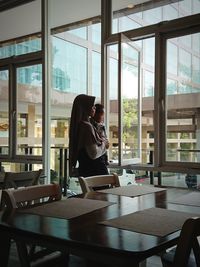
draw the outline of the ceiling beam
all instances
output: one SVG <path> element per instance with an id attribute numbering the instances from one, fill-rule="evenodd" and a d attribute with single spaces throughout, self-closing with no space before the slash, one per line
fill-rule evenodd
<path id="1" fill-rule="evenodd" d="M 18 6 L 29 3 L 30 2 L 35 1 L 33 0 L 0 0 L 0 12 L 10 9 L 11 9 Z"/>

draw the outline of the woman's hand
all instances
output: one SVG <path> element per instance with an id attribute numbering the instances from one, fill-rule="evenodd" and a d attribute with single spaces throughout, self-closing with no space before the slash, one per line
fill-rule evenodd
<path id="1" fill-rule="evenodd" d="M 106 138 L 105 140 L 105 145 L 106 149 L 108 149 L 110 144 L 109 143 L 109 142 Z"/>

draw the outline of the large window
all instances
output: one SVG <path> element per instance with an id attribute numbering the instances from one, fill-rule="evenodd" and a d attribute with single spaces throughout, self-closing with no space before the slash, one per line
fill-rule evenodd
<path id="1" fill-rule="evenodd" d="M 17 171 L 42 168 L 43 161 L 43 157 L 44 123 L 44 115 L 43 111 L 44 103 L 44 92 L 42 87 L 43 81 L 42 55 L 41 26 L 41 0 L 36 0 L 20 6 L 6 10 L 1 12 L 0 21 L 1 26 L 0 31 L 0 162 L 0 170 L 13 171 Z"/>
<path id="2" fill-rule="evenodd" d="M 113 14 L 113 22 L 112 33 L 116 33 L 131 30 L 145 26 L 155 24 L 163 21 L 167 21 L 187 16 L 194 14 L 198 14 L 200 11 L 200 2 L 197 0 L 187 0 L 165 1 L 139 1 L 135 4 L 128 0 L 120 1 L 116 0 L 112 0 Z"/>
<path id="3" fill-rule="evenodd" d="M 87 49 L 75 43 L 71 43 L 66 39 L 59 38 L 59 35 L 54 35 L 52 41 L 53 47 L 52 51 L 53 67 L 53 82 L 52 86 L 54 90 L 57 90 L 61 92 L 65 92 L 77 94 L 86 93 L 87 87 Z"/>
<path id="4" fill-rule="evenodd" d="M 51 85 L 49 85 L 50 105 L 50 131 L 51 135 L 50 142 L 51 149 L 50 168 L 58 173 L 61 178 L 66 175 L 66 170 L 68 142 L 69 125 L 71 113 L 72 104 L 75 97 L 80 94 L 87 94 L 96 96 L 96 102 L 101 102 L 101 20 L 100 16 L 101 10 L 101 1 L 86 0 L 84 1 L 79 0 L 75 1 L 61 1 L 58 6 L 57 1 L 51 0 L 49 3 L 49 20 L 51 36 L 50 37 L 51 42 L 49 58 L 51 59 L 51 64 L 49 67 L 49 72 L 51 79 Z"/>
<path id="5" fill-rule="evenodd" d="M 16 75 L 17 85 L 16 92 L 17 90 L 16 99 L 16 127 L 17 137 L 16 150 L 16 154 L 21 155 L 42 155 L 42 144 L 43 126 L 42 119 L 43 121 L 42 110 L 42 64 L 36 64 L 34 65 L 28 65 L 16 68 Z"/>
<path id="6" fill-rule="evenodd" d="M 0 57 L 1 59 L 6 58 L 13 56 L 21 55 L 30 53 L 38 51 L 42 50 L 41 49 L 41 38 L 40 34 L 36 34 L 38 35 L 33 35 L 14 40 L 13 42 L 4 42 L 0 43 Z"/>
<path id="7" fill-rule="evenodd" d="M 162 5 L 162 1 L 149 5 L 148 1 L 139 5 L 131 6 L 127 1 L 121 2 L 113 0 L 112 2 L 113 14 L 112 33 L 118 33 L 126 31 L 125 35 L 132 39 L 133 44 L 137 43 L 138 48 L 141 56 L 140 73 L 140 84 L 138 98 L 139 105 L 136 108 L 136 114 L 141 114 L 139 119 L 136 123 L 140 129 L 140 156 L 138 163 L 154 163 L 155 168 L 159 166 L 170 171 L 174 169 L 180 170 L 186 168 L 198 168 L 200 158 L 199 135 L 199 99 L 198 95 L 199 91 L 200 56 L 200 42 L 199 33 L 196 26 L 191 26 L 199 21 L 197 15 L 186 17 L 197 13 L 200 7 L 199 1 L 185 1 L 166 2 Z M 125 107 L 128 103 L 123 102 L 124 98 L 124 91 L 123 87 L 124 77 L 126 77 L 125 81 L 130 84 L 125 88 L 131 96 L 131 87 L 134 83 L 130 75 L 128 78 L 126 71 L 134 73 L 133 68 L 134 64 L 129 62 L 132 57 L 131 51 L 125 52 L 126 49 L 117 50 L 117 45 L 119 42 L 119 35 L 114 34 L 105 41 L 107 46 L 107 62 L 108 76 L 107 76 L 109 107 L 108 111 L 109 115 L 109 126 L 110 138 L 113 138 L 112 145 L 109 150 L 110 159 L 114 162 L 120 164 L 120 157 L 130 159 L 131 166 L 134 170 L 134 160 L 129 157 L 128 150 L 134 151 L 130 140 L 134 133 L 134 114 L 129 121 L 132 128 L 130 137 L 128 128 L 123 126 L 129 111 L 124 113 Z M 145 36 L 138 28 L 135 32 L 134 29 L 149 25 L 154 24 L 154 26 L 144 27 Z M 134 100 L 132 97 L 129 102 L 134 106 Z M 158 23 L 165 20 L 169 21 L 165 23 Z M 123 53 L 124 61 L 120 59 Z M 194 21 L 189 23 L 192 18 Z M 137 143 L 137 139 L 133 140 Z M 144 164 L 141 168 L 145 168 Z M 190 30 L 188 26 L 190 23 Z M 121 82 L 121 89 L 119 85 Z"/>
<path id="8" fill-rule="evenodd" d="M 166 70 L 167 74 L 166 93 L 166 137 L 167 137 L 172 133 L 176 133 L 178 134 L 177 138 L 171 139 L 166 138 L 166 161 L 169 161 L 199 163 L 200 159 L 200 150 L 199 142 L 200 144 L 199 127 L 199 113 L 198 111 L 200 106 L 198 100 L 200 92 L 200 82 L 199 78 L 200 62 L 200 56 L 199 49 L 193 49 L 197 47 L 193 42 L 200 39 L 200 33 L 196 33 L 167 39 L 167 55 Z"/>

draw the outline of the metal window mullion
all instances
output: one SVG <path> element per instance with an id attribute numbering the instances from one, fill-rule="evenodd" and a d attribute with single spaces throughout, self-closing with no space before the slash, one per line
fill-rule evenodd
<path id="1" fill-rule="evenodd" d="M 111 36 L 112 32 L 112 0 L 101 0 L 101 101 L 105 106 L 106 110 L 108 110 L 108 105 L 107 107 L 108 101 L 108 92 L 107 87 L 108 89 L 107 77 L 108 73 L 107 72 L 107 53 L 106 40 Z"/>
<path id="2" fill-rule="evenodd" d="M 123 147 L 122 142 L 122 126 L 123 128 L 122 121 L 122 87 L 121 89 L 122 81 L 122 36 L 120 35 L 118 46 L 118 137 L 119 141 L 118 156 L 118 164 L 121 165 L 122 165 L 122 157 L 123 153 L 122 151 Z"/>
<path id="3" fill-rule="evenodd" d="M 10 120 L 9 131 L 9 138 L 10 154 L 10 158 L 15 158 L 16 156 L 17 138 L 17 75 L 16 66 L 15 66 L 11 64 L 9 70 L 9 93 L 10 97 L 9 106 L 10 115 L 9 120 Z"/>
<path id="4" fill-rule="evenodd" d="M 94 91 L 92 87 L 93 85 L 92 81 L 93 73 L 93 69 L 92 65 L 93 59 L 93 54 L 91 42 L 92 42 L 92 31 L 91 27 L 87 27 L 87 41 L 88 43 L 86 49 L 85 47 L 87 55 L 86 62 L 87 80 L 86 85 L 87 91 L 85 92 L 89 95 L 94 95 Z"/>
<path id="5" fill-rule="evenodd" d="M 141 83 L 141 60 L 140 51 L 138 51 L 138 82 L 138 146 L 139 154 L 138 154 L 141 161 L 142 161 L 142 130 L 142 122 L 141 118 L 142 112 L 142 95 L 141 88 L 142 90 Z"/>
<path id="6" fill-rule="evenodd" d="M 50 127 L 51 114 L 50 112 L 51 90 L 51 62 L 50 58 L 51 56 L 50 52 L 51 50 L 50 48 L 51 44 L 49 22 L 49 1 L 47 0 L 43 0 L 41 1 L 42 27 L 42 62 L 43 62 L 42 67 L 42 99 L 43 103 L 42 110 L 42 125 L 43 129 L 42 140 L 42 148 L 43 162 L 43 166 L 44 172 L 47 178 L 46 177 L 46 182 L 49 183 L 50 181 L 50 149 L 51 143 L 50 132 L 51 134 Z"/>
<path id="7" fill-rule="evenodd" d="M 110 53 L 108 53 L 108 46 L 106 46 L 106 42 L 107 38 L 111 35 L 112 31 L 112 0 L 101 0 L 101 101 L 104 105 L 106 111 L 110 111 L 109 92 L 110 91 L 109 84 L 109 57 Z M 109 116 L 109 112 L 106 112 L 105 119 L 105 123 L 108 133 L 108 137 L 110 134 L 108 125 L 110 117 Z"/>
<path id="8" fill-rule="evenodd" d="M 166 112 L 165 108 L 166 104 L 165 93 L 166 81 L 165 83 L 166 77 L 166 45 L 163 36 L 160 34 L 156 34 L 155 39 L 155 85 L 154 108 L 154 116 L 155 134 L 154 141 L 155 139 L 154 158 L 154 165 L 157 166 L 162 166 L 165 160 L 166 146 L 166 117 L 165 112 Z"/>

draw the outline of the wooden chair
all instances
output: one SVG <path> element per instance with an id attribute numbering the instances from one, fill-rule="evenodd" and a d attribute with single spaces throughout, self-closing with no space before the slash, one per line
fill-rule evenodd
<path id="1" fill-rule="evenodd" d="M 42 171 L 42 169 L 34 171 L 15 172 L 5 172 L 3 184 L 2 188 L 5 189 L 9 188 L 13 188 L 17 189 L 19 187 L 23 187 L 35 185 L 39 183 L 39 179 L 41 175 Z"/>
<path id="2" fill-rule="evenodd" d="M 113 173 L 113 174 L 106 175 L 102 175 L 86 177 L 79 177 L 79 182 L 83 193 L 99 190 L 107 188 L 119 187 L 120 186 L 119 179 L 117 174 Z"/>
<path id="3" fill-rule="evenodd" d="M 7 189 L 2 191 L 2 201 L 5 205 L 7 210 L 10 211 L 14 209 L 23 208 L 28 208 L 47 203 L 60 200 L 62 196 L 60 186 L 57 184 L 49 184 L 45 185 L 38 185 L 21 188 L 15 189 Z"/>
<path id="4" fill-rule="evenodd" d="M 185 221 L 185 222 L 182 228 L 178 242 L 176 248 L 171 250 L 171 251 L 164 253 L 161 257 L 163 267 L 199 267 L 200 265 L 200 246 L 197 237 L 200 236 L 200 219 L 199 217 L 197 218 L 191 218 Z M 192 249 L 193 250 L 193 254 L 191 254 Z"/>
<path id="5" fill-rule="evenodd" d="M 50 184 L 46 185 L 36 185 L 23 188 L 2 190 L 2 200 L 5 206 L 5 215 L 8 219 L 10 214 L 14 214 L 12 213 L 18 209 L 29 208 L 40 205 L 44 205 L 49 202 L 61 200 L 61 190 L 59 184 Z M 57 266 L 62 267 L 67 266 L 68 264 L 69 255 L 63 251 L 57 251 L 50 249 L 36 246 L 35 244 L 28 244 L 20 240 L 15 240 L 20 261 L 22 267 L 35 267 L 44 266 L 53 267 Z"/>

